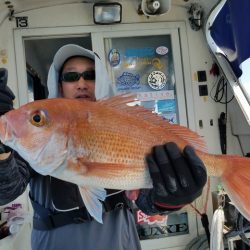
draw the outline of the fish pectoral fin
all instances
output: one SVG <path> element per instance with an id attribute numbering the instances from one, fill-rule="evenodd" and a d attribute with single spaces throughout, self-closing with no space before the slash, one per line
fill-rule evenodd
<path id="1" fill-rule="evenodd" d="M 69 165 L 69 169 L 76 172 L 81 175 L 89 176 L 100 178 L 115 178 L 120 177 L 123 175 L 127 174 L 127 169 L 133 169 L 133 173 L 137 171 L 137 168 L 131 165 L 111 163 L 90 162 L 84 158 L 77 158 L 77 160 L 72 161 L 67 165 Z"/>
<path id="2" fill-rule="evenodd" d="M 106 190 L 103 188 L 96 188 L 92 187 L 80 186 L 79 188 L 81 196 L 86 207 L 90 215 L 97 221 L 102 224 L 103 223 L 102 218 L 102 203 L 99 201 L 104 201 L 107 195 Z"/>

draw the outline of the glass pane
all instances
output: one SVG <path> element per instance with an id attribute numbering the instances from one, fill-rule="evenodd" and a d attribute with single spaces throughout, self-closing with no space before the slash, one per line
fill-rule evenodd
<path id="1" fill-rule="evenodd" d="M 156 112 L 172 123 L 179 123 L 179 119 L 177 103 L 177 96 L 172 41 L 170 33 L 163 35 L 109 38 L 105 39 L 105 53 L 108 64 L 108 70 L 118 94 L 130 92 L 136 93 L 138 98 L 143 106 Z M 179 235 L 184 235 L 189 234 L 188 213 L 178 214 L 174 213 L 168 216 L 166 215 L 149 216 L 145 214 L 135 206 L 134 211 L 138 234 L 141 240 L 156 239 Z"/>
<path id="2" fill-rule="evenodd" d="M 105 39 L 105 46 L 106 56 L 108 60 L 108 69 L 116 89 L 118 93 L 131 92 L 137 93 L 138 98 L 145 107 L 152 109 L 161 115 L 166 119 L 173 123 L 178 123 L 177 105 L 175 79 L 175 75 L 171 39 L 171 35 L 158 35 L 154 36 L 122 37 L 117 38 Z"/>

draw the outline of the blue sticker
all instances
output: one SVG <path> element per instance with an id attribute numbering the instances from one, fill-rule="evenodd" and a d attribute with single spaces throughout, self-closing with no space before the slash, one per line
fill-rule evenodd
<path id="1" fill-rule="evenodd" d="M 150 47 L 146 48 L 129 48 L 125 49 L 125 56 L 128 57 L 141 57 L 154 56 L 155 54 L 155 49 L 153 47 Z"/>
<path id="2" fill-rule="evenodd" d="M 157 103 L 158 112 L 165 113 L 175 113 L 176 111 L 176 100 L 174 99 L 169 99 L 167 100 L 158 100 Z"/>
<path id="3" fill-rule="evenodd" d="M 111 49 L 108 56 L 108 59 L 111 66 L 114 67 L 120 64 L 120 54 L 117 49 Z"/>
<path id="4" fill-rule="evenodd" d="M 123 72 L 123 74 L 117 78 L 117 89 L 120 90 L 138 89 L 140 88 L 140 78 L 139 74 L 134 74 L 127 72 Z"/>

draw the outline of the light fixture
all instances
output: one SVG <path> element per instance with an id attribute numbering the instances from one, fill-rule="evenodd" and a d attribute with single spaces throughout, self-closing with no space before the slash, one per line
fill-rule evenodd
<path id="1" fill-rule="evenodd" d="M 148 17 L 159 16 L 163 15 L 170 12 L 171 6 L 171 1 L 173 0 L 141 0 L 141 4 L 139 5 L 141 8 L 142 13 L 139 14 L 143 14 Z"/>
<path id="2" fill-rule="evenodd" d="M 95 3 L 93 6 L 93 13 L 94 23 L 97 24 L 109 24 L 120 23 L 121 21 L 122 11 L 122 7 L 120 3 L 114 2 L 112 3 Z"/>

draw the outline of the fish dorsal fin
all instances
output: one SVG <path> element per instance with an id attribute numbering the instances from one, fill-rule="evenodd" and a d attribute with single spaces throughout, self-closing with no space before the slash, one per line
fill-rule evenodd
<path id="1" fill-rule="evenodd" d="M 167 133 L 172 133 L 177 136 L 182 140 L 186 141 L 186 143 L 203 152 L 207 152 L 207 147 L 205 142 L 203 138 L 195 132 L 191 131 L 189 128 L 179 125 L 170 123 L 159 115 L 153 112 L 153 110 L 147 109 L 145 107 L 137 105 L 136 106 L 128 105 L 129 103 L 133 103 L 138 100 L 135 94 L 123 94 L 112 97 L 108 99 L 103 99 L 98 101 L 103 105 L 117 110 L 121 112 L 122 111 L 128 116 L 132 116 L 137 118 L 143 120 L 149 124 L 148 129 L 155 129 L 155 126 L 159 126 L 164 129 L 165 129 Z"/>
<path id="2" fill-rule="evenodd" d="M 108 98 L 104 98 L 97 101 L 103 105 L 114 108 L 119 110 L 125 108 L 129 106 L 127 104 L 138 100 L 135 94 L 130 93 L 128 94 L 123 94 L 115 96 Z"/>
<path id="3" fill-rule="evenodd" d="M 205 142 L 204 138 L 200 136 L 200 135 L 186 127 L 179 125 L 175 124 L 171 124 L 169 123 L 170 126 L 167 129 L 168 131 L 173 133 L 181 138 L 186 141 L 189 145 L 193 146 L 196 150 L 199 150 L 204 152 L 208 152 L 206 143 Z"/>

